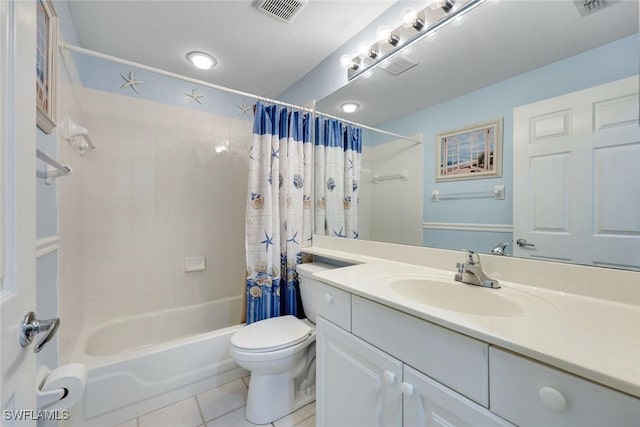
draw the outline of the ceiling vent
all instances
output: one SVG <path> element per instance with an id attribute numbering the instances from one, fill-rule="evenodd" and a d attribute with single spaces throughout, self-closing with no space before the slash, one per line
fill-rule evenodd
<path id="1" fill-rule="evenodd" d="M 279 20 L 289 23 L 296 17 L 308 0 L 256 0 L 251 4 L 261 11 Z"/>
<path id="2" fill-rule="evenodd" d="M 396 76 L 410 69 L 419 63 L 409 58 L 405 55 L 396 55 L 396 56 L 380 64 L 380 68 Z"/>
<path id="3" fill-rule="evenodd" d="M 606 7 L 616 3 L 619 0 L 574 0 L 575 5 L 582 16 L 588 16 Z"/>

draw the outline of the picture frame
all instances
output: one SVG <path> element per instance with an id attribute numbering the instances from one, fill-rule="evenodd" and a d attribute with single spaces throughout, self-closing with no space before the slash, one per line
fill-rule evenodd
<path id="1" fill-rule="evenodd" d="M 58 26 L 56 13 L 51 0 L 37 0 L 36 4 L 37 12 L 36 67 L 36 91 L 37 125 L 45 134 L 50 134 L 56 126 L 56 88 L 57 68 Z"/>
<path id="2" fill-rule="evenodd" d="M 503 117 L 495 120 L 439 134 L 436 138 L 436 182 L 502 177 L 502 171 Z"/>

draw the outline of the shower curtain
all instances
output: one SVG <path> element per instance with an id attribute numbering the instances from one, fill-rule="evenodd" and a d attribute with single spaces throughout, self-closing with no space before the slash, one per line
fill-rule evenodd
<path id="1" fill-rule="evenodd" d="M 309 246 L 312 235 L 311 188 L 312 168 L 311 120 L 308 114 L 276 106 L 267 106 L 258 101 L 255 112 L 252 146 L 250 150 L 248 202 L 246 215 L 247 307 L 247 323 L 288 314 L 303 318 L 296 267 L 302 260 L 301 248 Z"/>
<path id="2" fill-rule="evenodd" d="M 362 129 L 331 119 L 317 116 L 315 130 L 315 198 L 317 208 L 315 212 L 315 233 L 332 236 L 358 239 L 358 222 L 359 184 L 361 167 L 362 145 Z"/>

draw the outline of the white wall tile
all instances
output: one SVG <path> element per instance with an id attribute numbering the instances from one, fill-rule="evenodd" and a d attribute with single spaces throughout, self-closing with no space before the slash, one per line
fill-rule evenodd
<path id="1" fill-rule="evenodd" d="M 74 174 L 60 186 L 60 228 L 63 238 L 60 277 L 68 282 L 60 305 L 73 315 L 70 300 L 83 305 L 86 320 L 92 323 L 135 313 L 141 310 L 153 310 L 197 303 L 244 293 L 244 218 L 248 164 L 247 150 L 251 139 L 251 123 L 90 89 L 81 89 L 86 125 L 99 149 L 82 157 L 70 147 L 60 144 L 60 150 L 73 160 Z M 205 255 L 208 268 L 203 272 L 184 274 L 183 258 L 192 255 Z M 219 154 L 214 151 L 215 143 L 229 140 L 232 153 Z M 86 291 L 86 299 L 77 297 L 81 291 Z"/>

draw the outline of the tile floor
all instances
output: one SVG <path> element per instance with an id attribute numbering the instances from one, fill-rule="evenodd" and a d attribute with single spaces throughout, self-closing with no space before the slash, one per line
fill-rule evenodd
<path id="1" fill-rule="evenodd" d="M 244 413 L 248 388 L 248 377 L 246 377 L 160 409 L 124 423 L 119 424 L 114 427 L 249 427 L 255 425 L 245 420 Z M 272 423 L 271 427 L 315 427 L 315 402 L 309 404 L 290 414 Z"/>

